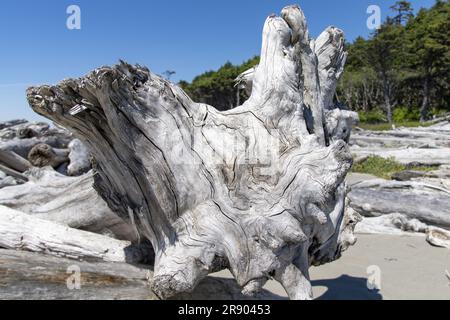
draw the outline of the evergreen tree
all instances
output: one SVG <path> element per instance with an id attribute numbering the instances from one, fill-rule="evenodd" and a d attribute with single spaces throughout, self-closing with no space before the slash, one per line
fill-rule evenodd
<path id="1" fill-rule="evenodd" d="M 393 21 L 398 25 L 402 24 L 403 22 L 407 22 L 409 19 L 413 17 L 413 10 L 411 6 L 410 2 L 406 1 L 402 0 L 404 1 L 398 1 L 392 6 L 389 8 L 391 9 L 397 13 L 397 15 L 393 17 Z"/>
<path id="2" fill-rule="evenodd" d="M 425 9 L 420 10 L 416 18 L 411 20 L 406 27 L 406 37 L 407 53 L 405 61 L 408 68 L 415 71 L 416 79 L 420 81 L 422 92 L 422 100 L 420 108 L 420 120 L 423 121 L 427 120 L 429 116 L 429 109 L 431 102 L 433 90 L 436 90 L 436 86 L 446 86 L 448 91 L 448 77 L 450 73 L 450 4 L 446 1 L 438 1 L 433 7 L 427 10 Z"/>

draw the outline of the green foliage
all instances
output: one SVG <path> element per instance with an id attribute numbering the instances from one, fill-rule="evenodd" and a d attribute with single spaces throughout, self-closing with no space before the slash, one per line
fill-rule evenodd
<path id="1" fill-rule="evenodd" d="M 371 174 L 385 179 L 390 179 L 394 173 L 406 170 L 423 171 L 431 171 L 437 168 L 433 166 L 412 166 L 408 167 L 396 161 L 393 157 L 389 158 L 384 158 L 377 156 L 371 156 L 359 163 L 353 165 L 352 172 Z"/>
<path id="2" fill-rule="evenodd" d="M 393 17 L 388 17 L 379 30 L 375 31 L 368 39 L 359 37 L 351 43 L 346 43 L 348 57 L 344 73 L 337 87 L 336 101 L 359 113 L 362 126 L 367 125 L 373 126 L 377 123 L 393 122 L 397 125 L 416 125 L 417 120 L 424 120 L 431 115 L 437 115 L 450 111 L 450 5 L 448 0 L 437 0 L 434 6 L 428 9 L 421 9 L 415 17 L 412 13 L 411 2 L 404 0 L 392 1 Z M 239 74 L 259 63 L 259 57 L 255 57 L 239 65 L 227 63 L 216 71 L 208 71 L 196 77 L 191 83 L 180 81 L 180 85 L 195 101 L 210 104 L 221 110 L 228 110 L 240 104 L 248 98 L 243 90 L 238 91 L 234 81 Z"/>
<path id="3" fill-rule="evenodd" d="M 362 123 L 378 123 L 383 122 L 386 120 L 385 116 L 382 111 L 378 109 L 374 109 L 367 112 L 359 112 L 359 118 Z"/>
<path id="4" fill-rule="evenodd" d="M 409 108 L 405 106 L 400 106 L 402 107 L 397 107 L 393 112 L 393 119 L 395 123 L 401 123 L 411 121 L 419 121 L 420 117 L 420 113 L 419 109 L 415 108 Z"/>
<path id="5" fill-rule="evenodd" d="M 382 26 L 368 39 L 358 38 L 352 43 L 346 45 L 349 54 L 344 74 L 337 88 L 337 99 L 351 109 L 359 112 L 362 122 L 379 122 L 388 121 L 391 115 L 393 122 L 407 122 L 426 119 L 431 115 L 450 111 L 450 5 L 448 1 L 438 0 L 433 7 L 426 9 L 421 9 L 416 16 L 412 15 L 410 1 L 398 1 L 391 7 L 395 13 L 394 18 L 388 18 Z M 382 120 L 378 115 L 379 109 L 385 114 Z"/>
<path id="6" fill-rule="evenodd" d="M 234 65 L 228 62 L 216 71 L 208 71 L 194 78 L 192 82 L 180 81 L 179 84 L 194 101 L 205 103 L 215 106 L 218 110 L 226 110 L 234 107 L 238 104 L 237 89 L 234 81 L 238 75 L 259 63 L 259 57 L 255 57 L 239 65 Z M 240 89 L 239 96 L 240 102 L 242 102 L 247 98 L 244 91 Z"/>
<path id="7" fill-rule="evenodd" d="M 401 0 L 403 1 L 397 1 L 393 6 L 389 7 L 398 14 L 393 18 L 393 21 L 397 24 L 401 24 L 404 22 L 406 22 L 413 17 L 413 10 L 410 3 L 407 1 Z"/>
<path id="8" fill-rule="evenodd" d="M 426 127 L 432 125 L 432 123 L 425 123 L 418 121 L 405 121 L 401 122 L 395 122 L 391 124 L 386 122 L 378 123 L 361 123 L 357 126 L 359 127 L 366 130 L 377 131 L 383 131 L 392 130 L 393 126 L 397 128 L 402 127 Z"/>

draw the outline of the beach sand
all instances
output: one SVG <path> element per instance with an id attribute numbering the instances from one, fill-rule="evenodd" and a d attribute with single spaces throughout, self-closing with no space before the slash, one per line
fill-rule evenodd
<path id="1" fill-rule="evenodd" d="M 450 299 L 450 280 L 446 276 L 446 270 L 450 271 L 450 250 L 443 248 L 432 247 L 425 241 L 425 237 L 420 235 L 408 236 L 373 235 L 357 234 L 358 242 L 347 250 L 339 260 L 319 267 L 312 267 L 310 271 L 315 299 L 322 299 L 326 300 L 333 299 L 367 299 L 374 300 L 381 299 L 385 300 L 396 299 Z M 367 280 L 376 269 L 380 270 L 379 278 L 380 290 L 369 290 L 367 286 Z M 276 281 L 269 281 L 264 288 L 273 293 L 286 298 L 284 290 Z M 232 277 L 227 270 L 213 275 L 223 277 Z"/>

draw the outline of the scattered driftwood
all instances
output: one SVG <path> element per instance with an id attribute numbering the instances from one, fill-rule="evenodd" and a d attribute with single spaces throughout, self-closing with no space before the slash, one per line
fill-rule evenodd
<path id="1" fill-rule="evenodd" d="M 14 170 L 19 172 L 23 172 L 26 171 L 32 167 L 32 165 L 25 159 L 16 154 L 15 152 L 7 150 L 1 150 L 0 148 L 0 163 Z"/>
<path id="2" fill-rule="evenodd" d="M 265 23 L 261 59 L 253 77 L 251 97 L 241 107 L 221 113 L 213 107 L 192 102 L 181 89 L 144 68 L 123 63 L 113 67 L 103 67 L 81 79 L 64 81 L 57 86 L 44 86 L 28 89 L 29 103 L 36 112 L 75 132 L 90 149 L 96 163 L 95 187 L 112 209 L 137 227 L 140 233 L 151 241 L 156 253 L 155 270 L 152 287 L 159 296 L 165 298 L 193 290 L 206 275 L 222 268 L 229 268 L 246 295 L 256 295 L 268 279 L 273 277 L 282 284 L 291 299 L 310 299 L 312 294 L 308 273 L 309 266 L 334 261 L 354 240 L 352 233 L 355 221 L 345 209 L 345 186 L 343 182 L 353 160 L 346 143 L 326 130 L 325 102 L 331 99 L 346 58 L 343 35 L 340 30 L 332 27 L 325 30 L 315 42 L 309 37 L 304 14 L 297 5 L 283 8 L 282 17 L 270 16 Z"/>
<path id="3" fill-rule="evenodd" d="M 12 121 L 0 123 L 0 170 L 14 179 L 8 178 L 6 183 L 0 182 L 0 188 L 11 184 L 9 180 L 13 181 L 15 185 L 25 180 L 21 174 L 35 166 L 38 167 L 51 166 L 61 173 L 68 175 L 77 176 L 87 172 L 91 169 L 89 158 L 89 153 L 86 148 L 79 140 L 74 138 L 70 132 L 57 126 L 51 126 L 45 123 L 33 123 L 22 120 L 14 120 Z"/>
<path id="4" fill-rule="evenodd" d="M 158 298 L 151 290 L 153 271 L 142 267 L 123 263 L 110 263 L 78 261 L 29 252 L 0 249 L 0 299 L 55 300 L 67 299 L 72 300 L 157 300 Z M 175 297 L 179 299 L 200 300 L 237 300 L 250 299 L 240 293 L 240 288 L 233 279 L 226 279 L 214 277 L 207 277 L 197 286 L 196 290 L 188 295 L 182 295 Z M 257 298 L 271 300 L 282 298 L 264 290 Z"/>
<path id="5" fill-rule="evenodd" d="M 122 262 L 137 263 L 148 260 L 149 251 L 144 252 L 138 247 L 132 246 L 130 242 L 119 240 L 89 232 L 71 228 L 38 218 L 32 216 L 0 205 L 0 247 L 8 249 L 17 249 L 44 253 L 56 256 L 84 260 L 94 259 L 112 262 Z"/>
<path id="6" fill-rule="evenodd" d="M 429 181 L 438 180 L 442 181 L 446 180 L 450 180 L 450 166 L 441 166 L 433 170 L 428 171 L 406 170 L 402 171 L 392 174 L 392 179 L 399 181 L 408 181 L 412 180 L 417 181 L 422 181 L 431 180 Z"/>
<path id="7" fill-rule="evenodd" d="M 124 240 L 137 241 L 137 233 L 132 226 L 113 213 L 92 187 L 94 180 L 92 172 L 79 177 L 66 177 L 49 168 L 40 169 L 36 168 L 27 173 L 27 177 L 30 181 L 25 184 L 2 189 L 0 196 L 0 204 L 28 214 L 74 228 L 107 235 Z"/>
<path id="8" fill-rule="evenodd" d="M 0 136 L 0 137 L 6 134 L 6 131 L 3 129 L 7 129 L 11 127 L 18 126 L 18 125 L 28 123 L 28 121 L 24 119 L 14 119 L 16 120 L 12 120 L 4 122 L 0 122 L 0 129 L 2 133 Z"/>
<path id="9" fill-rule="evenodd" d="M 74 139 L 71 133 L 66 130 L 44 123 L 25 122 L 22 120 L 18 120 L 5 123 L 0 123 L 0 127 L 4 127 L 0 131 L 0 150 L 6 150 L 15 152 L 18 155 L 26 159 L 31 150 L 35 145 L 43 143 L 49 145 L 53 148 L 62 149 L 67 148 L 68 144 Z"/>
<path id="10" fill-rule="evenodd" d="M 64 138 L 61 141 L 61 137 L 55 136 L 50 135 L 50 136 L 27 138 L 24 139 L 14 138 L 13 139 L 0 142 L 0 149 L 3 150 L 13 151 L 20 156 L 25 159 L 27 159 L 28 155 L 34 146 L 41 144 L 46 144 L 54 148 L 61 149 L 65 149 L 73 138 Z"/>
<path id="11" fill-rule="evenodd" d="M 430 226 L 418 220 L 399 213 L 392 214 L 388 214 L 377 217 L 364 218 L 355 228 L 355 232 L 359 233 L 374 234 L 384 234 L 399 235 L 419 233 L 426 235 L 426 240 L 434 246 L 450 248 L 450 231 L 441 228 Z"/>
<path id="12" fill-rule="evenodd" d="M 398 148 L 406 147 L 419 148 L 436 148 L 441 147 L 446 148 L 450 147 L 450 127 L 440 123 L 430 127 L 401 128 L 385 131 L 355 130 L 352 135 L 352 144 L 362 147 L 370 146 L 371 147 Z"/>
<path id="13" fill-rule="evenodd" d="M 443 228 L 450 229 L 450 191 L 440 187 L 415 181 L 403 182 L 378 179 L 361 182 L 354 185 L 348 195 L 351 201 L 351 207 L 359 213 L 366 217 L 371 217 L 399 213 L 409 218 L 413 218 L 429 225 Z"/>
<path id="14" fill-rule="evenodd" d="M 35 123 L 31 123 L 25 120 L 13 120 L 6 122 L 0 123 L 0 140 L 10 140 L 14 138 L 23 139 L 36 137 L 44 135 L 50 130 L 50 126 L 46 123 L 41 122 Z"/>
<path id="15" fill-rule="evenodd" d="M 363 158 L 372 155 L 377 155 L 386 158 L 393 157 L 398 161 L 404 164 L 408 164 L 413 163 L 427 165 L 450 165 L 450 125 L 446 122 L 444 123 L 439 123 L 430 127 L 406 128 L 399 128 L 394 130 L 380 131 L 356 130 L 353 134 L 350 142 L 352 147 L 351 149 L 356 158 Z"/>
<path id="16" fill-rule="evenodd" d="M 450 148 L 427 149 L 409 148 L 398 149 L 392 148 L 362 148 L 352 147 L 352 153 L 356 158 L 363 159 L 368 156 L 374 155 L 386 158 L 395 158 L 399 162 L 406 165 L 412 164 L 428 166 L 429 165 L 450 165 Z"/>
<path id="17" fill-rule="evenodd" d="M 5 174 L 22 181 L 28 181 L 28 177 L 15 170 L 1 164 L 0 165 L 0 171 L 1 171 Z"/>

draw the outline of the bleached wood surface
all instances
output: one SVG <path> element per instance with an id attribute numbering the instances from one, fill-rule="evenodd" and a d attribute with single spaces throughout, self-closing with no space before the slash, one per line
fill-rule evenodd
<path id="1" fill-rule="evenodd" d="M 131 246 L 131 242 L 119 240 L 85 231 L 73 229 L 56 223 L 37 218 L 21 212 L 0 205 L 0 247 L 3 248 L 36 252 L 40 252 L 56 256 L 84 260 L 95 259 L 110 262 L 139 262 L 143 260 L 145 255 L 137 249 Z"/>
<path id="2" fill-rule="evenodd" d="M 352 133 L 352 137 L 350 142 L 352 153 L 357 159 L 372 155 L 376 155 L 385 158 L 393 157 L 398 161 L 404 164 L 408 164 L 413 163 L 429 165 L 450 165 L 450 122 L 447 120 L 428 127 L 406 128 L 397 128 L 394 130 L 380 131 L 357 130 Z"/>
<path id="3" fill-rule="evenodd" d="M 272 277 L 281 283 L 292 299 L 311 299 L 308 266 L 329 262 L 339 257 L 342 251 L 355 241 L 352 232 L 357 219 L 354 212 L 345 209 L 345 177 L 353 160 L 346 144 L 350 127 L 343 131 L 349 121 L 340 118 L 345 112 L 333 112 L 340 129 L 331 133 L 327 129 L 328 104 L 345 61 L 343 33 L 335 28 L 327 28 L 316 42 L 310 38 L 304 15 L 299 6 L 290 6 L 283 9 L 281 17 L 270 16 L 264 25 L 261 61 L 255 71 L 250 98 L 242 106 L 222 113 L 210 106 L 195 103 L 179 88 L 145 68 L 124 63 L 111 67 L 103 67 L 78 80 L 67 79 L 56 86 L 44 86 L 28 89 L 28 101 L 36 112 L 73 131 L 90 149 L 95 159 L 95 187 L 111 208 L 129 222 L 137 226 L 140 233 L 151 241 L 156 254 L 153 290 L 162 298 L 192 291 L 207 274 L 223 268 L 229 268 L 246 295 L 257 294 L 265 282 Z M 355 118 L 355 114 L 347 114 L 346 118 Z"/>
<path id="4" fill-rule="evenodd" d="M 0 204 L 36 217 L 74 228 L 108 235 L 119 239 L 133 241 L 137 241 L 137 232 L 133 227 L 115 214 L 111 210 L 100 196 L 93 189 L 94 178 L 92 172 L 79 177 L 68 177 L 60 174 L 49 168 L 34 168 L 28 172 L 26 177 L 29 181 L 21 185 L 7 187 L 2 189 L 0 193 Z"/>

